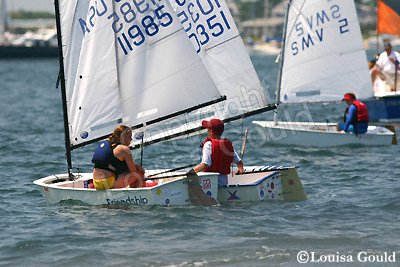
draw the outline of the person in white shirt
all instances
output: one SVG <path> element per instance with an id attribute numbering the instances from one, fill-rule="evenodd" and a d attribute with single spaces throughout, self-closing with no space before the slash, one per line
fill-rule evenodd
<path id="1" fill-rule="evenodd" d="M 384 44 L 385 51 L 380 54 L 375 66 L 372 72 L 372 76 L 373 82 L 378 77 L 385 81 L 390 87 L 393 92 L 396 88 L 395 81 L 397 80 L 398 84 L 400 79 L 397 79 L 396 80 L 396 75 L 399 75 L 399 71 L 400 53 L 396 51 L 394 51 L 390 42 L 386 40 Z"/>
<path id="2" fill-rule="evenodd" d="M 234 163 L 237 165 L 239 174 L 243 173 L 243 163 L 236 151 L 234 149 L 232 144 L 229 140 L 225 139 L 221 139 L 224 129 L 224 124 L 221 120 L 217 119 L 213 119 L 209 121 L 204 120 L 202 123 L 202 127 L 208 129 L 208 136 L 203 144 L 202 155 L 202 162 L 192 169 L 196 172 L 215 172 L 220 173 L 218 181 L 218 187 L 226 186 L 228 183 L 228 175 L 231 170 L 231 164 Z"/>

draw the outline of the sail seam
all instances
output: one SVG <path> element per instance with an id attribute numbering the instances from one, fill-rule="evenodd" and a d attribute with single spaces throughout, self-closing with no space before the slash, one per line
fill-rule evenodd
<path id="1" fill-rule="evenodd" d="M 152 43 L 150 43 L 150 46 L 152 46 L 170 37 L 183 30 L 183 28 L 181 28 L 167 35 Z"/>
<path id="2" fill-rule="evenodd" d="M 239 37 L 240 37 L 240 35 L 236 35 L 236 36 L 230 38 L 222 42 L 210 47 L 204 50 L 206 51 L 206 52 L 215 48 L 226 43 Z"/>

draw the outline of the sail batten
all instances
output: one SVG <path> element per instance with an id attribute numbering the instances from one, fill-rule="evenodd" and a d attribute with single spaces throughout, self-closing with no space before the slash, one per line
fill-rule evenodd
<path id="1" fill-rule="evenodd" d="M 355 6 L 354 1 L 340 0 L 325 1 L 311 0 L 291 0 L 289 6 L 284 47 L 284 58 L 281 69 L 281 82 L 278 88 L 279 102 L 286 103 L 322 102 L 339 101 L 345 92 L 354 92 L 360 99 L 368 98 L 373 96 L 365 51 L 362 42 L 362 37 Z"/>

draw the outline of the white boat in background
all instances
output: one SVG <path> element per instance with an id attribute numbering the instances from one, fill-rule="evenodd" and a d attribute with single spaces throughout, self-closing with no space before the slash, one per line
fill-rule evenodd
<path id="1" fill-rule="evenodd" d="M 331 123 L 310 123 L 288 122 L 279 122 L 277 126 L 273 121 L 253 121 L 254 124 L 267 129 L 267 136 L 269 136 L 269 142 L 284 145 L 306 146 L 321 147 L 329 147 L 351 145 L 376 146 L 381 146 L 393 144 L 397 144 L 396 136 L 388 128 L 377 126 L 369 126 L 366 134 L 359 135 L 338 133 L 337 128 L 337 124 Z M 276 138 L 271 138 L 272 136 Z"/>
<path id="2" fill-rule="evenodd" d="M 261 43 L 257 43 L 252 46 L 251 49 L 252 52 L 255 52 L 267 55 L 277 55 L 279 54 L 281 49 L 280 47 L 280 43 L 278 42 L 272 42 L 266 43 L 268 42 L 265 42 Z"/>
<path id="3" fill-rule="evenodd" d="M 311 0 L 290 0 L 288 6 L 283 37 L 283 44 L 277 90 L 277 103 L 293 104 L 297 103 L 336 102 L 343 98 L 344 93 L 353 92 L 360 99 L 369 99 L 373 97 L 373 93 L 366 54 L 363 48 L 362 37 L 354 1 L 342 0 L 327 1 Z M 395 134 L 384 127 L 376 126 L 369 127 L 367 134 L 356 135 L 351 133 L 344 134 L 337 131 L 335 124 L 300 122 L 280 122 L 276 115 L 273 121 L 254 121 L 253 123 L 263 128 L 270 133 L 274 131 L 288 131 L 288 134 L 280 135 L 280 138 L 271 138 L 267 141 L 280 144 L 325 147 L 343 145 L 389 145 L 395 142 Z"/>
<path id="4" fill-rule="evenodd" d="M 29 31 L 23 34 L 17 34 L 9 32 L 10 24 L 6 0 L 0 0 L 0 59 L 11 58 L 37 58 L 56 57 L 58 53 L 56 30 L 52 29 L 42 28 L 35 32 Z M 29 20 L 26 26 L 30 28 L 34 28 Z M 19 27 L 14 25 L 14 28 Z"/>
<path id="5" fill-rule="evenodd" d="M 159 205 L 215 204 L 219 193 L 216 173 L 187 174 L 163 170 L 146 171 L 146 175 L 165 174 L 153 176 L 146 188 L 129 188 L 100 191 L 90 188 L 91 173 L 77 174 L 72 172 L 73 165 L 71 151 L 107 138 L 119 124 L 126 124 L 136 133 L 142 133 L 141 141 L 131 145 L 142 148 L 147 145 L 192 134 L 198 134 L 201 130 L 201 120 L 207 117 L 218 117 L 228 122 L 277 108 L 275 105 L 269 105 L 264 91 L 225 1 L 204 1 L 188 0 L 178 5 L 175 1 L 164 0 L 154 1 L 142 1 L 139 8 L 128 3 L 109 0 L 99 1 L 55 0 L 60 66 L 60 77 L 64 119 L 65 142 L 68 170 L 68 174 L 52 175 L 34 181 L 45 198 L 51 203 L 67 200 L 75 200 L 94 205 L 110 204 Z M 244 200 L 280 199 L 285 200 L 305 200 L 306 196 L 297 172 L 296 168 L 277 168 L 257 167 L 239 176 L 233 176 L 230 186 L 254 188 L 242 196 Z M 136 15 L 128 17 L 125 10 L 129 6 Z M 198 15 L 196 20 L 189 21 L 189 13 Z M 271 179 L 277 182 L 275 190 L 271 184 Z M 262 198 L 260 190 L 267 190 Z M 291 185 L 287 189 L 285 183 Z"/>

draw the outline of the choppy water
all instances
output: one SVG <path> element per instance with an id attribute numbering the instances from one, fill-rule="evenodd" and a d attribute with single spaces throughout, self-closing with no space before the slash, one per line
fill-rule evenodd
<path id="1" fill-rule="evenodd" d="M 63 126 L 59 91 L 54 88 L 58 69 L 57 60 L 44 60 L 30 61 L 19 60 L 15 61 L 0 61 L 0 163 L 2 174 L 0 193 L 0 265 L 19 266 L 259 266 L 297 266 L 296 255 L 300 250 L 315 251 L 319 254 L 352 254 L 356 262 L 357 253 L 364 250 L 370 253 L 397 252 L 397 262 L 388 266 L 400 266 L 399 238 L 400 234 L 399 218 L 400 202 L 400 146 L 376 147 L 329 148 L 325 149 L 273 146 L 265 144 L 262 136 L 251 129 L 251 138 L 246 151 L 245 162 L 254 165 L 277 164 L 300 165 L 299 172 L 309 199 L 303 202 L 292 203 L 270 202 L 235 204 L 212 208 L 192 207 L 136 207 L 116 208 L 94 207 L 71 202 L 54 205 L 47 204 L 32 183 L 35 179 L 52 174 L 65 172 Z M 191 163 L 190 156 L 198 161 L 197 144 L 200 138 L 196 137 L 176 142 L 156 145 L 145 150 L 145 164 L 147 168 L 155 168 L 160 153 L 164 155 L 162 161 L 175 166 Z M 335 121 L 341 118 L 343 105 L 311 105 L 310 111 L 315 121 Z M 261 76 L 271 83 L 272 88 L 275 83 L 276 71 L 273 57 L 254 56 L 253 60 Z M 90 171 L 90 157 L 94 146 L 90 146 L 73 153 L 74 166 L 79 165 L 81 171 Z M 251 126 L 251 118 L 227 128 L 239 130 Z M 296 110 L 305 112 L 306 107 L 300 106 L 287 109 L 291 117 L 297 114 Z M 263 114 L 254 119 L 271 119 L 273 114 Z M 238 149 L 241 142 L 240 137 L 232 135 Z M 340 264 L 316 264 L 315 266 L 336 266 Z M 380 262 L 364 266 L 384 266 Z M 348 264 L 342 264 L 353 267 L 363 264 Z"/>

